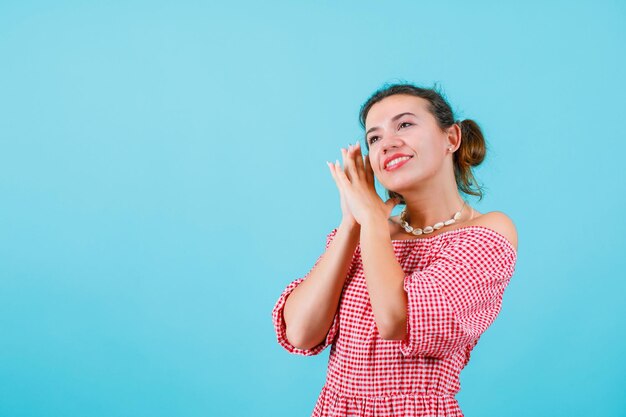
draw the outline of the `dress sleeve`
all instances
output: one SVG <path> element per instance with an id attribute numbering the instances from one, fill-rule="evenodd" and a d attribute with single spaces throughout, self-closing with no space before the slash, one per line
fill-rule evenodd
<path id="1" fill-rule="evenodd" d="M 328 333 L 324 341 L 315 347 L 308 349 L 301 349 L 297 348 L 290 343 L 286 336 L 286 327 L 284 319 L 284 306 L 288 297 L 291 293 L 300 283 L 306 279 L 315 266 L 319 263 L 323 255 L 320 255 L 311 269 L 304 277 L 296 279 L 287 286 L 280 296 L 273 309 L 272 314 L 273 323 L 279 344 L 291 353 L 300 355 L 309 356 L 318 354 L 333 342 L 337 334 L 339 327 L 338 313 L 335 314 Z M 337 231 L 337 227 L 327 234 L 326 245 L 327 250 Z"/>
<path id="2" fill-rule="evenodd" d="M 408 298 L 407 311 L 407 336 L 400 344 L 400 352 L 406 356 L 424 356 L 442 359 L 450 356 L 461 349 L 474 346 L 482 334 L 495 320 L 501 309 L 503 294 L 513 274 L 517 256 L 515 250 L 505 237 L 495 232 L 485 231 L 461 234 L 440 251 L 428 267 L 420 271 L 416 271 L 405 277 L 404 286 Z"/>

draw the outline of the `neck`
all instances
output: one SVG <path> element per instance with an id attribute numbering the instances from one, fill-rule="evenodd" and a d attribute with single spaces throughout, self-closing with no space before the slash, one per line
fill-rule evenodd
<path id="1" fill-rule="evenodd" d="M 402 195 L 406 204 L 406 212 L 405 217 L 408 223 L 415 228 L 422 228 L 433 225 L 439 222 L 444 222 L 452 218 L 456 212 L 462 209 L 460 218 L 455 223 L 459 223 L 472 218 L 472 210 L 468 203 L 463 206 L 464 202 L 458 190 L 451 159 L 446 160 L 447 165 L 440 170 L 436 174 L 423 179 L 408 189 L 398 189 L 394 190 Z"/>
<path id="2" fill-rule="evenodd" d="M 432 226 L 436 223 L 443 222 L 452 218 L 456 212 L 462 209 L 461 216 L 456 222 L 465 221 L 471 217 L 471 210 L 468 203 L 463 206 L 464 201 L 457 189 L 455 181 L 447 182 L 449 186 L 441 188 L 440 183 L 438 187 L 429 187 L 425 184 L 421 187 L 402 194 L 406 203 L 406 211 L 405 218 L 411 226 L 416 227 L 423 228 L 427 226 Z"/>

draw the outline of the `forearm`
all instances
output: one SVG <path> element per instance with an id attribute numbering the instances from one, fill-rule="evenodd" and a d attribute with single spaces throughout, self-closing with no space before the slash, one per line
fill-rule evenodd
<path id="1" fill-rule="evenodd" d="M 360 238 L 361 254 L 366 282 L 375 321 L 382 339 L 403 340 L 406 336 L 407 304 L 407 295 L 404 289 L 404 272 L 395 255 L 386 219 L 374 218 L 361 225 Z"/>
<path id="2" fill-rule="evenodd" d="M 287 337 L 291 344 L 301 349 L 307 349 L 315 346 L 323 341 L 326 336 L 331 325 L 338 306 L 341 294 L 353 255 L 359 242 L 359 225 L 341 223 L 332 241 L 318 263 L 310 272 L 306 279 L 297 286 L 285 301 L 284 316 Z"/>

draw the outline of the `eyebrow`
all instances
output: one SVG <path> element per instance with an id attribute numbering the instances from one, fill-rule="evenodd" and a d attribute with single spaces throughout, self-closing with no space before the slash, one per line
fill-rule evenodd
<path id="1" fill-rule="evenodd" d="M 402 113 L 395 116 L 391 119 L 392 122 L 397 120 L 402 117 L 406 115 L 409 115 L 417 117 L 415 114 L 408 112 L 404 112 L 406 113 Z M 379 129 L 379 127 L 373 127 L 369 129 L 368 129 L 364 136 L 366 136 L 371 132 L 377 129 Z"/>

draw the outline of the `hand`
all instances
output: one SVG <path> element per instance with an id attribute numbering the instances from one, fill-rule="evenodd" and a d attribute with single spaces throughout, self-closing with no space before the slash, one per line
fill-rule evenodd
<path id="1" fill-rule="evenodd" d="M 341 223 L 346 225 L 350 229 L 359 225 L 356 220 L 352 214 L 344 193 L 340 192 L 339 191 L 342 214 L 342 219 Z M 334 166 L 330 163 L 327 162 L 329 168 Z M 335 176 L 333 173 L 331 168 L 331 175 Z"/>
<path id="2" fill-rule="evenodd" d="M 338 160 L 335 164 L 327 163 L 340 193 L 344 221 L 351 221 L 352 219 L 361 225 L 370 220 L 380 218 L 387 220 L 390 216 L 393 207 L 400 203 L 399 199 L 390 199 L 385 202 L 379 197 L 375 189 L 374 174 L 367 154 L 364 163 L 359 143 L 352 145 L 347 149 L 341 149 L 345 168 L 342 170 Z"/>

